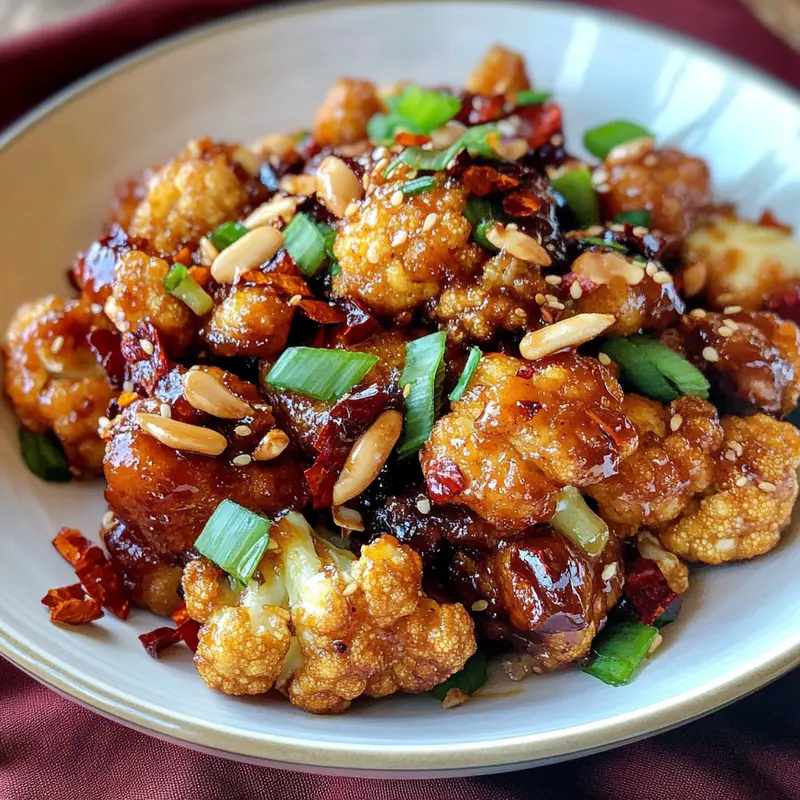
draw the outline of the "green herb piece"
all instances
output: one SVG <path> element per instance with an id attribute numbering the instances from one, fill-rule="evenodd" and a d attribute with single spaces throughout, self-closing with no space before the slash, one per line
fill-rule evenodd
<path id="1" fill-rule="evenodd" d="M 439 701 L 443 701 L 450 690 L 457 689 L 467 695 L 472 695 L 488 681 L 488 672 L 487 657 L 479 650 L 471 657 L 467 661 L 462 669 L 452 675 L 442 683 L 434 687 L 431 692 Z"/>
<path id="2" fill-rule="evenodd" d="M 550 178 L 550 182 L 553 188 L 562 196 L 576 223 L 581 228 L 587 228 L 600 222 L 599 200 L 592 184 L 591 174 L 587 166 L 581 166 L 565 169 Z"/>
<path id="3" fill-rule="evenodd" d="M 578 490 L 572 486 L 566 486 L 559 492 L 556 502 L 556 511 L 550 522 L 551 526 L 566 536 L 590 555 L 597 555 L 602 552 L 608 541 L 609 533 L 608 524 L 591 510 Z"/>
<path id="4" fill-rule="evenodd" d="M 166 291 L 183 302 L 198 316 L 202 316 L 209 312 L 214 306 L 213 298 L 190 276 L 187 267 L 177 262 L 170 269 L 163 281 Z"/>
<path id="5" fill-rule="evenodd" d="M 624 622 L 613 626 L 598 636 L 594 648 L 594 656 L 589 664 L 582 667 L 583 671 L 612 686 L 621 686 L 630 682 L 637 669 L 647 656 L 654 640 L 658 633 L 657 628 L 637 622 Z"/>
<path id="6" fill-rule="evenodd" d="M 596 237 L 587 237 L 579 240 L 587 244 L 604 247 L 624 253 L 627 253 L 627 247 L 619 243 L 605 240 L 604 238 Z"/>
<path id="7" fill-rule="evenodd" d="M 249 232 L 249 228 L 237 221 L 223 223 L 213 230 L 207 237 L 218 251 L 222 251 Z"/>
<path id="8" fill-rule="evenodd" d="M 387 98 L 386 103 L 389 109 L 389 114 L 376 114 L 369 121 L 367 127 L 368 135 L 371 140 L 380 144 L 389 145 L 393 144 L 398 132 L 405 131 L 415 134 L 427 135 L 453 118 L 458 112 L 461 106 L 461 100 L 447 91 L 425 90 L 416 85 L 408 85 L 398 95 Z"/>
<path id="9" fill-rule="evenodd" d="M 404 195 L 409 196 L 415 196 L 429 191 L 438 186 L 439 180 L 434 176 L 423 176 L 407 182 L 400 187 Z"/>
<path id="10" fill-rule="evenodd" d="M 587 131 L 584 135 L 584 145 L 588 151 L 598 158 L 605 159 L 611 151 L 617 146 L 636 139 L 654 136 L 648 130 L 632 122 L 621 120 L 607 123 Z"/>
<path id="11" fill-rule="evenodd" d="M 326 225 L 324 230 L 306 215 L 301 213 L 295 216 L 284 231 L 284 246 L 304 276 L 313 277 L 322 267 L 327 256 L 326 245 L 326 236 L 330 236 L 331 231 L 336 238 L 333 229 Z"/>
<path id="12" fill-rule="evenodd" d="M 553 93 L 548 91 L 526 90 L 522 90 L 517 92 L 514 99 L 517 106 L 532 106 L 544 104 L 553 96 Z"/>
<path id="13" fill-rule="evenodd" d="M 635 227 L 641 226 L 649 229 L 652 215 L 649 209 L 640 209 L 625 212 L 621 212 L 615 217 L 615 222 L 620 223 L 629 223 Z"/>
<path id="14" fill-rule="evenodd" d="M 53 433 L 41 433 L 22 427 L 19 431 L 19 441 L 22 458 L 28 469 L 39 478 L 47 482 L 67 482 L 72 478 L 62 446 Z"/>
<path id="15" fill-rule="evenodd" d="M 489 241 L 486 234 L 489 229 L 499 222 L 505 221 L 506 216 L 498 204 L 491 201 L 485 197 L 471 196 L 465 205 L 463 213 L 472 226 L 473 230 L 472 239 L 487 251 L 493 253 L 498 252 L 498 248 Z"/>
<path id="16" fill-rule="evenodd" d="M 454 388 L 448 396 L 448 398 L 451 402 L 455 402 L 461 398 L 465 391 L 476 370 L 482 356 L 482 351 L 476 346 L 472 346 L 470 350 L 465 366 Z"/>

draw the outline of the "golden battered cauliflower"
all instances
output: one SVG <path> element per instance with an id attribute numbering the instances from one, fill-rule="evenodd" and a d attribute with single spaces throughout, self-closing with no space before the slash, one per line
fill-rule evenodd
<path id="1" fill-rule="evenodd" d="M 512 98 L 518 91 L 530 88 L 530 82 L 526 70 L 525 60 L 520 54 L 495 44 L 487 52 L 468 78 L 466 84 L 467 91 L 478 94 L 489 95 L 506 95 Z"/>
<path id="2" fill-rule="evenodd" d="M 88 345 L 87 337 L 94 328 L 108 328 L 108 323 L 102 315 L 94 313 L 88 301 L 70 300 L 49 296 L 37 301 L 22 305 L 17 311 L 8 328 L 3 348 L 5 363 L 4 388 L 16 414 L 24 426 L 41 433 L 52 431 L 62 444 L 71 471 L 77 476 L 87 477 L 101 472 L 104 448 L 97 432 L 98 421 L 116 393 L 99 361 Z"/>
<path id="3" fill-rule="evenodd" d="M 358 695 L 383 696 L 397 691 L 420 692 L 429 690 L 460 669 L 476 648 L 472 622 L 461 604 L 439 604 L 422 594 L 420 557 L 386 534 L 363 548 L 360 559 L 317 536 L 299 513 L 288 513 L 270 529 L 271 544 L 246 590 L 233 591 L 227 579 L 205 560 L 189 563 L 184 573 L 183 585 L 189 616 L 202 623 L 195 662 L 203 680 L 211 687 L 232 694 L 261 694 L 276 685 L 286 691 L 292 703 L 314 714 L 343 712 Z"/>
<path id="4" fill-rule="evenodd" d="M 782 531 L 788 525 L 798 493 L 797 469 L 800 464 L 800 433 L 791 424 L 776 421 L 762 413 L 747 418 L 727 417 L 721 422 L 725 432 L 724 444 L 717 457 L 713 483 L 708 493 L 693 500 L 681 516 L 657 532 L 663 546 L 683 559 L 714 564 L 752 558 L 767 552 L 777 545 Z"/>
<path id="5" fill-rule="evenodd" d="M 356 143 L 367 138 L 367 123 L 372 116 L 383 109 L 374 85 L 370 82 L 346 78 L 341 78 L 332 87 L 318 110 L 316 116 L 313 138 L 319 145 L 335 147 Z"/>

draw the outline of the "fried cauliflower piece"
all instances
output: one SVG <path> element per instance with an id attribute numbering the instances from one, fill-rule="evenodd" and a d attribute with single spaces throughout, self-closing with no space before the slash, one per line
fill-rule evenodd
<path id="1" fill-rule="evenodd" d="M 256 180 L 236 158 L 239 148 L 214 143 L 207 139 L 191 140 L 183 153 L 152 174 L 148 181 L 144 196 L 132 215 L 128 230 L 130 235 L 148 239 L 158 251 L 169 254 L 176 251 L 184 244 L 194 245 L 199 239 L 221 223 L 239 218 L 251 197 L 258 189 Z"/>
<path id="2" fill-rule="evenodd" d="M 88 300 L 65 300 L 52 295 L 18 308 L 7 330 L 3 350 L 5 366 L 4 389 L 22 425 L 40 433 L 52 431 L 63 447 L 71 472 L 79 477 L 89 477 L 100 472 L 103 458 L 103 444 L 97 434 L 98 421 L 116 394 L 103 368 L 89 346 L 87 337 L 94 328 L 108 328 L 107 320 L 101 315 L 94 313 Z"/>
<path id="3" fill-rule="evenodd" d="M 800 281 L 800 245 L 790 234 L 778 227 L 743 221 L 732 215 L 718 215 L 707 224 L 697 229 L 686 240 L 683 254 L 688 265 L 686 269 L 700 269 L 703 280 L 697 284 L 703 287 L 703 296 L 708 306 L 720 310 L 727 306 L 738 305 L 746 309 L 757 310 L 763 306 L 764 298 L 782 286 Z"/>
<path id="4" fill-rule="evenodd" d="M 273 525 L 269 535 L 277 547 L 267 551 L 255 576 L 244 592 L 235 592 L 208 561 L 191 562 L 185 570 L 183 582 L 189 616 L 202 623 L 195 663 L 206 684 L 227 693 L 261 694 L 277 684 L 285 689 L 292 703 L 312 713 L 337 713 L 345 710 L 358 695 L 383 696 L 398 691 L 425 692 L 459 670 L 476 649 L 472 623 L 462 605 L 436 603 L 421 592 L 421 561 L 414 552 L 387 535 L 364 547 L 360 559 L 315 535 L 302 516 L 291 512 Z"/>
<path id="5" fill-rule="evenodd" d="M 800 433 L 791 424 L 778 422 L 762 413 L 747 418 L 725 417 L 722 422 L 725 433 L 723 446 L 716 460 L 713 483 L 706 494 L 694 499 L 679 518 L 657 531 L 660 541 L 665 548 L 683 559 L 715 564 L 752 558 L 767 552 L 777 545 L 782 531 L 789 523 L 798 491 L 797 469 L 800 464 Z"/>
<path id="6" fill-rule="evenodd" d="M 525 60 L 521 54 L 498 45 L 493 45 L 487 52 L 466 81 L 466 90 L 472 93 L 487 95 L 507 95 L 510 99 L 520 90 L 529 89 L 531 85 L 526 70 Z"/>
<path id="7" fill-rule="evenodd" d="M 567 351 L 530 362 L 499 354 L 483 356 L 464 396 L 436 423 L 420 457 L 430 496 L 438 502 L 452 502 L 466 505 L 499 528 L 518 530 L 549 519 L 554 511 L 555 495 L 564 485 L 588 486 L 616 474 L 620 462 L 636 449 L 637 433 L 621 408 L 622 392 L 613 372 L 596 360 Z"/>
<path id="8" fill-rule="evenodd" d="M 597 502 L 600 515 L 609 523 L 633 527 L 658 525 L 677 517 L 695 494 L 707 488 L 713 479 L 714 457 L 722 444 L 723 435 L 716 409 L 708 402 L 693 396 L 683 396 L 666 407 L 654 400 L 629 393 L 622 402 L 622 410 L 632 422 L 638 434 L 639 446 L 633 453 L 623 460 L 616 475 L 589 487 L 587 491 Z"/>
<path id="9" fill-rule="evenodd" d="M 375 88 L 371 82 L 341 77 L 331 88 L 316 114 L 313 138 L 319 145 L 334 147 L 357 143 L 367 138 L 367 123 L 372 116 L 382 110 L 382 105 Z"/>
<path id="10" fill-rule="evenodd" d="M 485 257 L 481 248 L 470 241 L 472 227 L 463 214 L 468 192 L 450 182 L 414 196 L 403 195 L 399 205 L 393 205 L 392 198 L 405 182 L 400 169 L 394 174 L 391 181 L 381 183 L 359 204 L 357 212 L 344 220 L 334 245 L 334 251 L 341 269 L 331 282 L 334 295 L 353 298 L 362 302 L 377 316 L 402 321 L 427 301 L 439 295 L 445 282 L 474 272 Z M 372 173 L 376 181 L 383 181 L 382 176 Z"/>

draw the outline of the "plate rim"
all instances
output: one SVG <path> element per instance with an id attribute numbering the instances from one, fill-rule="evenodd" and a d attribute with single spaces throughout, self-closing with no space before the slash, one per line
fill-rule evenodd
<path id="1" fill-rule="evenodd" d="M 261 731 L 243 734 L 235 728 L 162 711 L 110 686 L 102 693 L 80 675 L 80 671 L 41 652 L 12 631 L 0 617 L 0 654 L 43 684 L 105 715 L 176 743 L 213 750 L 222 755 L 275 762 L 302 767 L 404 774 L 413 771 L 432 773 L 519 765 L 571 757 L 651 735 L 690 721 L 753 692 L 800 664 L 800 632 L 731 670 L 722 681 L 704 683 L 670 699 L 615 716 L 554 731 L 466 743 L 436 745 L 347 743 L 304 739 Z M 385 5 L 377 0 L 318 0 L 296 3 L 287 0 L 266 8 L 250 9 L 196 26 L 145 46 L 103 66 L 72 83 L 32 109 L 0 133 L 0 152 L 5 151 L 52 113 L 119 74 L 155 56 L 258 19 L 280 18 L 352 7 Z M 800 91 L 767 72 L 696 38 L 610 10 L 573 2 L 545 0 L 501 0 L 504 4 L 567 13 L 613 25 L 641 35 L 675 43 L 766 87 L 789 103 L 800 107 Z M 433 0 L 438 5 L 457 5 L 484 0 Z"/>

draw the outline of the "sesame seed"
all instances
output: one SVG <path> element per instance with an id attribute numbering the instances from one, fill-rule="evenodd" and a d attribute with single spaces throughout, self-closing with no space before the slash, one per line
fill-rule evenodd
<path id="1" fill-rule="evenodd" d="M 232 463 L 236 466 L 245 466 L 249 465 L 252 461 L 252 457 L 247 454 L 240 454 L 232 459 Z"/>
<path id="2" fill-rule="evenodd" d="M 431 504 L 429 499 L 425 498 L 421 498 L 416 502 L 416 506 L 419 512 L 423 514 L 429 514 L 431 509 Z"/>
<path id="3" fill-rule="evenodd" d="M 643 237 L 647 235 L 649 231 L 647 227 L 641 226 L 635 226 L 633 229 L 633 234 L 639 237 Z"/>
<path id="4" fill-rule="evenodd" d="M 702 350 L 702 356 L 707 362 L 713 363 L 719 361 L 719 354 L 715 348 L 708 346 Z"/>
<path id="5" fill-rule="evenodd" d="M 403 201 L 404 195 L 401 190 L 397 190 L 390 196 L 390 204 L 395 207 L 397 207 L 401 205 Z"/>
<path id="6" fill-rule="evenodd" d="M 574 281 L 570 287 L 570 296 L 575 300 L 580 299 L 583 293 L 583 290 L 581 285 L 578 281 Z"/>
<path id="7" fill-rule="evenodd" d="M 592 183 L 596 186 L 607 183 L 609 179 L 609 174 L 604 168 L 600 167 L 595 170 L 592 174 Z"/>
<path id="8" fill-rule="evenodd" d="M 374 172 L 379 173 L 383 171 L 389 164 L 389 159 L 385 157 L 380 159 L 376 165 L 375 164 Z"/>
<path id="9" fill-rule="evenodd" d="M 657 157 L 651 153 L 644 157 L 643 162 L 642 162 L 645 166 L 650 167 L 654 167 L 657 163 Z"/>
<path id="10" fill-rule="evenodd" d="M 652 654 L 661 644 L 663 641 L 663 636 L 658 632 L 653 639 L 648 650 L 648 656 Z"/>
<path id="11" fill-rule="evenodd" d="M 250 435 L 252 431 L 250 427 L 246 425 L 239 425 L 234 428 L 235 435 L 242 437 Z"/>
<path id="12" fill-rule="evenodd" d="M 551 308 L 557 310 L 565 310 L 565 305 L 558 301 L 548 301 L 547 305 Z"/>
<path id="13" fill-rule="evenodd" d="M 609 184 L 604 183 L 595 187 L 597 194 L 605 194 L 611 191 Z"/>
<path id="14" fill-rule="evenodd" d="M 734 299 L 735 295 L 729 292 L 718 295 L 716 299 L 718 303 L 723 305 L 724 310 L 725 309 L 733 306 L 728 305 Z M 727 311 L 724 313 L 735 313 Z"/>
<path id="15" fill-rule="evenodd" d="M 718 328 L 717 333 L 721 336 L 725 338 L 732 336 L 734 332 L 729 326 L 723 325 Z"/>
<path id="16" fill-rule="evenodd" d="M 357 591 L 358 585 L 354 582 L 350 582 L 345 588 L 342 593 L 343 596 L 347 597 L 351 595 Z"/>
<path id="17" fill-rule="evenodd" d="M 656 275 L 659 271 L 658 265 L 654 262 L 648 262 L 645 268 L 647 274 L 652 277 Z"/>
<path id="18" fill-rule="evenodd" d="M 403 397 L 406 398 L 410 395 L 411 389 L 411 385 L 410 383 L 406 383 L 403 388 L 402 393 L 403 393 Z"/>
<path id="19" fill-rule="evenodd" d="M 538 293 L 535 296 L 535 301 L 538 305 L 542 305 L 546 302 L 546 298 L 544 294 Z"/>
<path id="20" fill-rule="evenodd" d="M 723 310 L 723 314 L 733 314 L 738 313 L 742 311 L 742 306 L 738 305 L 732 305 L 730 306 L 726 306 Z"/>
<path id="21" fill-rule="evenodd" d="M 558 298 L 554 295 L 550 294 L 545 294 L 545 300 L 548 302 L 557 302 Z"/>
<path id="22" fill-rule="evenodd" d="M 123 382 L 122 388 L 124 392 L 130 393 L 135 391 L 135 386 L 133 381 L 128 380 Z"/>
<path id="23" fill-rule="evenodd" d="M 386 147 L 381 145 L 377 147 L 373 150 L 373 158 L 377 160 L 387 157 L 387 151 Z"/>
<path id="24" fill-rule="evenodd" d="M 165 418 L 172 418 L 172 411 L 170 407 L 167 403 L 161 403 L 159 409 L 160 415 Z"/>
<path id="25" fill-rule="evenodd" d="M 471 607 L 472 610 L 477 612 L 484 611 L 488 608 L 488 602 L 482 599 L 474 602 Z"/>
<path id="26" fill-rule="evenodd" d="M 599 362 L 605 366 L 609 366 L 612 362 L 611 358 L 604 352 L 598 353 L 598 358 Z"/>
<path id="27" fill-rule="evenodd" d="M 601 574 L 601 579 L 605 581 L 609 580 L 615 576 L 617 572 L 618 567 L 616 561 L 606 565 Z"/>
<path id="28" fill-rule="evenodd" d="M 670 430 L 674 432 L 678 431 L 682 425 L 683 419 L 682 415 L 676 414 L 671 417 L 670 422 Z"/>
<path id="29" fill-rule="evenodd" d="M 394 247 L 398 247 L 405 243 L 408 238 L 408 233 L 404 230 L 399 230 L 394 236 L 390 244 Z"/>
<path id="30" fill-rule="evenodd" d="M 739 456 L 743 456 L 743 446 L 737 441 L 732 441 L 728 443 L 728 447 L 732 450 Z"/>
<path id="31" fill-rule="evenodd" d="M 151 355 L 154 353 L 154 345 L 150 340 L 146 339 L 140 339 L 140 345 L 142 349 L 146 354 Z"/>
<path id="32" fill-rule="evenodd" d="M 746 485 L 748 481 L 747 477 L 743 476 L 740 476 L 735 482 L 735 486 L 740 487 L 742 487 Z"/>
<path id="33" fill-rule="evenodd" d="M 98 430 L 103 430 L 110 427 L 111 423 L 108 417 L 104 416 L 100 416 L 98 419 Z"/>
<path id="34" fill-rule="evenodd" d="M 517 230 L 519 229 L 519 225 L 517 223 L 513 222 L 506 225 L 506 230 Z"/>
<path id="35" fill-rule="evenodd" d="M 55 337 L 51 343 L 50 347 L 51 353 L 57 354 L 63 347 L 65 341 L 63 336 L 60 335 Z"/>
<path id="36" fill-rule="evenodd" d="M 377 264 L 379 263 L 379 255 L 376 248 L 375 243 L 369 245 L 366 256 L 367 256 L 367 259 L 370 263 Z"/>
<path id="37" fill-rule="evenodd" d="M 291 307 L 297 306 L 301 302 L 302 298 L 299 294 L 296 294 L 291 297 L 288 302 L 288 305 Z"/>
<path id="38" fill-rule="evenodd" d="M 522 308 L 516 308 L 513 313 L 515 316 L 521 319 L 526 319 L 527 315 L 526 311 Z"/>
<path id="39" fill-rule="evenodd" d="M 775 484 L 767 481 L 763 481 L 758 483 L 758 488 L 762 491 L 769 493 L 774 492 L 777 488 Z"/>
<path id="40" fill-rule="evenodd" d="M 431 212 L 425 219 L 423 225 L 423 232 L 427 232 L 431 230 L 438 220 L 438 214 Z"/>
<path id="41" fill-rule="evenodd" d="M 601 236 L 604 232 L 604 228 L 600 225 L 593 225 L 584 231 L 585 235 L 589 237 L 596 237 Z"/>
<path id="42" fill-rule="evenodd" d="M 555 286 L 561 284 L 562 280 L 561 276 L 555 275 L 547 275 L 544 280 L 547 284 Z"/>
<path id="43" fill-rule="evenodd" d="M 97 315 L 102 313 L 103 309 L 102 305 L 98 303 L 92 303 L 90 307 L 91 313 Z"/>
<path id="44" fill-rule="evenodd" d="M 109 509 L 104 515 L 102 519 L 102 527 L 105 529 L 110 529 L 116 522 L 117 518 L 114 512 Z"/>
<path id="45" fill-rule="evenodd" d="M 620 233 L 624 232 L 625 228 L 624 224 L 618 223 L 614 223 L 608 228 L 612 231 L 615 232 Z"/>
<path id="46" fill-rule="evenodd" d="M 732 450 L 726 450 L 725 454 L 725 458 L 730 461 L 736 461 L 737 457 L 735 452 Z"/>
<path id="47" fill-rule="evenodd" d="M 706 316 L 706 310 L 698 308 L 691 311 L 689 316 L 695 319 L 704 319 Z"/>
<path id="48" fill-rule="evenodd" d="M 653 276 L 653 280 L 657 283 L 661 285 L 667 284 L 672 282 L 672 276 L 668 272 L 662 271 L 657 273 Z"/>
<path id="49" fill-rule="evenodd" d="M 345 208 L 345 217 L 350 218 L 354 216 L 358 211 L 359 206 L 356 202 L 352 202 Z"/>
<path id="50" fill-rule="evenodd" d="M 733 331 L 739 330 L 739 325 L 733 320 L 726 318 L 723 321 L 724 325 L 731 329 Z"/>

